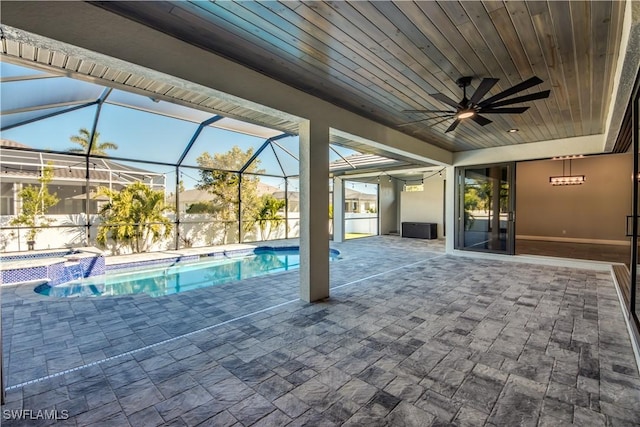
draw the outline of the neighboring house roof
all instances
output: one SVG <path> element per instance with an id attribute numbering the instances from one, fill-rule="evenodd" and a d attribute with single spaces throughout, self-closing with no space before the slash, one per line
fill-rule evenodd
<path id="1" fill-rule="evenodd" d="M 373 201 L 377 200 L 377 196 L 374 194 L 364 193 L 351 189 L 345 188 L 345 200 L 359 200 L 366 201 L 368 200 Z M 299 192 L 295 191 L 289 191 L 287 195 L 290 201 L 299 201 Z M 284 191 L 278 191 L 273 193 L 273 196 L 277 199 L 284 199 L 285 195 Z"/>
<path id="2" fill-rule="evenodd" d="M 191 190 L 186 190 L 179 193 L 179 202 L 182 204 L 189 204 L 211 200 L 211 194 L 204 190 L 194 189 L 189 189 Z M 175 200 L 175 195 L 171 195 L 171 200 Z"/>
<path id="3" fill-rule="evenodd" d="M 372 194 L 360 192 L 352 189 L 345 188 L 345 200 L 361 200 L 365 201 L 369 200 L 373 201 L 377 200 L 377 196 L 376 194 Z"/>
<path id="4" fill-rule="evenodd" d="M 288 191 L 287 193 L 287 197 L 289 201 L 298 201 L 299 199 L 299 193 L 294 191 Z M 280 200 L 285 199 L 285 192 L 283 191 L 277 191 L 273 193 L 273 197 Z"/>
<path id="5" fill-rule="evenodd" d="M 0 138 L 0 145 L 3 147 L 7 147 L 12 148 L 10 147 L 17 148 L 29 148 L 27 145 L 11 140 Z"/>
<path id="6" fill-rule="evenodd" d="M 179 193 L 179 200 L 180 204 L 189 204 L 211 200 L 211 194 L 205 190 L 195 189 L 189 189 Z M 258 182 L 257 188 L 257 192 L 258 196 L 262 196 L 264 194 L 273 194 L 277 193 L 278 188 L 274 186 L 260 182 Z M 175 198 L 172 194 L 171 200 L 175 200 Z"/>
<path id="7" fill-rule="evenodd" d="M 86 165 L 84 156 L 73 155 L 58 153 L 46 153 L 24 150 L 27 146 L 12 140 L 1 139 L 0 156 L 2 160 L 0 168 L 4 179 L 12 177 L 37 179 L 40 175 L 42 168 L 49 164 L 53 166 L 53 175 L 56 180 L 82 181 L 86 180 Z M 162 174 L 122 164 L 108 159 L 98 158 L 89 158 L 89 177 L 91 181 L 99 183 L 126 184 L 136 181 L 140 181 L 159 185 L 165 182 Z"/>
<path id="8" fill-rule="evenodd" d="M 261 196 L 265 194 L 273 194 L 279 191 L 279 188 L 262 182 L 258 182 L 257 191 L 258 196 Z"/>

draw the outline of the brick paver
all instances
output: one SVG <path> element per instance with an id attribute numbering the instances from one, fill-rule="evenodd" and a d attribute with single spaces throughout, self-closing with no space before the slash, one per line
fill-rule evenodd
<path id="1" fill-rule="evenodd" d="M 611 276 L 608 272 L 445 256 L 440 242 L 382 236 L 332 245 L 344 253 L 331 267 L 332 296 L 322 303 L 306 304 L 297 300 L 298 272 L 290 272 L 162 297 L 137 296 L 57 300 L 36 296 L 28 286 L 2 289 L 5 366 L 9 386 L 97 361 L 98 364 L 8 391 L 5 409 L 66 410 L 70 416 L 64 425 L 89 425 L 96 423 L 119 425 L 425 425 L 451 423 L 458 425 L 634 425 L 640 421 L 640 380 Z M 233 321 L 228 321 L 261 310 L 265 311 Z M 137 351 L 158 341 L 165 343 Z M 185 336 L 210 325 L 215 327 Z"/>

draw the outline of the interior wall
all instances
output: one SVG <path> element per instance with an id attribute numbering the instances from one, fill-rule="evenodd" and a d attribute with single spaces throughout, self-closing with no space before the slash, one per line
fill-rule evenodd
<path id="1" fill-rule="evenodd" d="M 516 163 L 516 234 L 518 238 L 531 238 L 539 240 L 629 244 L 626 234 L 626 216 L 631 213 L 632 158 L 631 154 L 614 154 L 573 159 L 571 163 L 571 175 L 585 175 L 585 183 L 581 185 L 563 186 L 552 186 L 549 182 L 549 176 L 563 176 L 563 162 L 559 160 L 544 160 Z M 569 174 L 569 162 L 565 160 L 565 173 Z"/>
<path id="2" fill-rule="evenodd" d="M 380 234 L 385 235 L 383 234 L 398 233 L 398 194 L 394 182 L 391 182 L 383 177 L 380 181 L 379 186 L 379 222 Z"/>
<path id="3" fill-rule="evenodd" d="M 412 192 L 402 191 L 400 198 L 400 216 L 401 222 L 416 222 L 437 223 L 438 238 L 444 238 L 444 183 L 445 177 L 435 175 L 424 181 L 424 190 Z"/>

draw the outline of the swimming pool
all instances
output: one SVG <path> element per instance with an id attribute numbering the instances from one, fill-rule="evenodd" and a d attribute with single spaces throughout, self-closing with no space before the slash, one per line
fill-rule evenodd
<path id="1" fill-rule="evenodd" d="M 198 261 L 186 264 L 155 268 L 128 273 L 107 274 L 69 282 L 61 285 L 53 286 L 46 284 L 39 285 L 33 290 L 38 294 L 55 297 L 88 297 L 123 295 L 145 293 L 153 297 L 167 295 L 205 287 L 213 286 L 243 279 L 299 268 L 299 248 L 257 248 L 248 254 L 229 258 Z M 331 260 L 337 258 L 340 252 L 331 249 L 329 255 Z"/>

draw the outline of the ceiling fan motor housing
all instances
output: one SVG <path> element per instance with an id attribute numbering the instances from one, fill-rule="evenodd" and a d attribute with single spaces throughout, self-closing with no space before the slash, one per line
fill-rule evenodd
<path id="1" fill-rule="evenodd" d="M 466 95 L 466 89 L 474 78 L 470 76 L 463 76 L 456 80 L 457 85 L 463 89 L 463 98 L 458 103 L 443 93 L 430 94 L 436 99 L 454 108 L 456 110 L 404 110 L 408 112 L 419 112 L 445 114 L 450 118 L 454 118 L 454 121 L 444 133 L 452 132 L 462 120 L 469 119 L 482 126 L 493 122 L 481 114 L 521 114 L 530 108 L 527 106 L 500 108 L 511 105 L 547 98 L 550 94 L 550 90 L 543 91 L 515 97 L 510 96 L 544 82 L 535 75 L 528 79 L 486 99 L 482 99 L 495 85 L 500 80 L 496 78 L 483 78 L 469 100 Z"/>
<path id="2" fill-rule="evenodd" d="M 469 76 L 464 76 L 466 77 L 461 77 L 456 80 L 457 85 L 462 88 L 465 88 L 470 85 L 470 84 L 473 79 L 473 77 Z"/>

